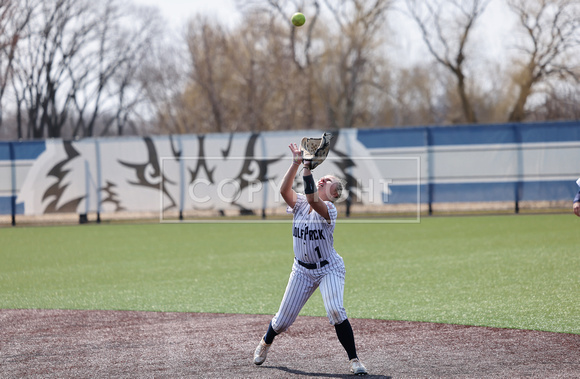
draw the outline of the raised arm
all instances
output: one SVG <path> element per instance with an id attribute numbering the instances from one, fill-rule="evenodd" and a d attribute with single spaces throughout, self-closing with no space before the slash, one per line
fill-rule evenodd
<path id="1" fill-rule="evenodd" d="M 287 205 L 293 208 L 295 205 L 297 200 L 297 196 L 296 192 L 292 188 L 293 182 L 299 167 L 302 161 L 300 150 L 296 144 L 290 144 L 289 147 L 292 152 L 293 157 L 293 161 L 291 165 L 283 178 L 282 183 L 280 189 L 280 193 Z"/>
<path id="2" fill-rule="evenodd" d="M 317 188 L 311 173 L 310 166 L 311 161 L 305 161 L 304 164 L 304 174 L 303 174 L 306 198 L 311 207 L 319 214 L 329 223 L 331 223 L 331 220 L 326 203 L 319 198 Z M 310 186 L 310 190 L 306 189 Z"/>

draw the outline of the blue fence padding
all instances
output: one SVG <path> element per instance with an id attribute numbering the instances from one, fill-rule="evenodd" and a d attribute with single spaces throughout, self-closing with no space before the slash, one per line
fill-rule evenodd
<path id="1" fill-rule="evenodd" d="M 15 158 L 18 159 L 29 160 L 36 159 L 40 155 L 46 150 L 46 145 L 44 141 L 30 141 L 25 143 L 24 142 L 16 143 L 14 144 L 15 150 Z"/>
<path id="2" fill-rule="evenodd" d="M 14 147 L 15 160 L 34 160 L 41 154 L 45 151 L 46 147 L 45 141 L 24 141 L 22 142 L 0 142 L 0 160 L 10 160 L 10 145 L 11 143 Z"/>
<path id="3" fill-rule="evenodd" d="M 400 128 L 374 129 L 358 129 L 358 140 L 368 149 L 380 148 L 425 147 L 427 143 L 427 133 L 430 132 L 430 143 L 435 146 L 450 145 L 495 144 L 548 142 L 559 142 L 580 141 L 580 121 L 563 122 L 518 124 L 502 124 L 455 126 L 443 126 Z"/>
<path id="4" fill-rule="evenodd" d="M 0 160 L 10 160 L 10 143 L 8 142 L 0 142 Z"/>
<path id="5" fill-rule="evenodd" d="M 366 148 L 385 148 L 408 147 L 421 147 L 426 146 L 426 134 L 427 128 L 423 127 L 418 128 L 404 128 L 382 129 L 362 129 L 358 130 L 357 138 Z"/>
<path id="6" fill-rule="evenodd" d="M 434 203 L 471 202 L 513 201 L 515 196 L 515 183 L 465 183 L 443 184 L 433 184 L 431 187 L 433 191 L 433 196 L 432 200 Z M 384 203 L 391 204 L 417 203 L 417 186 L 413 185 L 390 185 L 391 192 L 388 196 L 384 196 L 384 200 L 389 199 Z M 428 202 L 428 185 L 424 184 L 420 186 L 420 202 L 424 203 Z"/>
<path id="7" fill-rule="evenodd" d="M 0 214 L 8 214 L 8 215 L 12 214 L 12 206 L 11 202 L 12 198 L 9 196 L 1 196 L 0 199 Z M 16 203 L 15 215 L 16 214 L 24 214 L 24 203 Z"/>
<path id="8" fill-rule="evenodd" d="M 521 143 L 561 142 L 580 141 L 580 121 L 575 122 L 560 122 L 536 124 L 529 125 L 519 128 L 521 135 Z"/>
<path id="9" fill-rule="evenodd" d="M 389 188 L 391 193 L 387 195 L 388 194 L 383 194 L 383 204 L 398 204 L 417 203 L 417 185 L 390 185 Z M 419 189 L 420 202 L 424 203 L 428 196 L 428 186 L 423 184 Z"/>
<path id="10" fill-rule="evenodd" d="M 494 183 L 457 183 L 433 184 L 433 202 L 437 203 L 440 202 L 448 203 L 459 202 L 480 202 L 503 201 L 515 201 L 515 188 L 516 183 L 512 182 Z"/>
<path id="11" fill-rule="evenodd" d="M 507 202 L 515 201 L 518 182 L 496 182 L 494 183 L 441 183 L 432 185 L 433 195 L 433 203 L 481 202 L 503 201 Z M 567 181 L 533 181 L 529 182 L 520 182 L 521 191 L 519 201 L 551 201 L 572 200 L 578 191 L 578 187 L 575 182 Z M 390 185 L 391 194 L 383 196 L 383 203 L 388 204 L 417 203 L 417 185 Z M 422 184 L 420 188 L 420 203 L 426 203 L 428 198 L 428 185 Z"/>
<path id="12" fill-rule="evenodd" d="M 431 138 L 432 144 L 436 146 L 447 145 L 462 145 L 485 144 L 507 144 L 516 142 L 516 134 L 513 126 L 507 125 L 489 125 L 487 126 L 455 127 L 435 127 L 431 128 Z"/>
<path id="13" fill-rule="evenodd" d="M 569 200 L 571 205 L 572 200 L 578 191 L 578 187 L 574 181 L 536 181 L 532 182 L 522 182 L 522 195 L 520 200 L 525 201 L 546 201 L 565 200 Z"/>

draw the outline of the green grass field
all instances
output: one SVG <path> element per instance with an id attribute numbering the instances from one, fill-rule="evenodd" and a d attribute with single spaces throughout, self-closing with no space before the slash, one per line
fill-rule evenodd
<path id="1" fill-rule="evenodd" d="M 529 329 L 580 334 L 580 271 L 579 236 L 580 218 L 567 215 L 538 215 L 422 218 L 419 224 L 338 223 L 335 233 L 335 247 L 344 258 L 347 268 L 345 304 L 350 317 L 417 321 Z M 0 308 L 92 309 L 274 314 L 282 297 L 293 260 L 290 221 L 282 223 L 94 225 L 0 228 Z M 325 316 L 321 295 L 317 292 L 303 310 L 302 315 Z"/>

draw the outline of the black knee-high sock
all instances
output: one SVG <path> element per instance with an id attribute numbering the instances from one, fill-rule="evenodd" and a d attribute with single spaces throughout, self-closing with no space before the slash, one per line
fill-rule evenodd
<path id="1" fill-rule="evenodd" d="M 350 360 L 356 358 L 357 358 L 355 343 L 354 338 L 354 334 L 350 323 L 348 319 L 347 319 L 340 324 L 335 325 L 336 332 L 339 340 L 346 351 Z"/>
<path id="2" fill-rule="evenodd" d="M 264 337 L 264 340 L 266 344 L 271 344 L 278 333 L 275 332 L 272 326 L 272 323 L 270 322 L 267 332 Z"/>

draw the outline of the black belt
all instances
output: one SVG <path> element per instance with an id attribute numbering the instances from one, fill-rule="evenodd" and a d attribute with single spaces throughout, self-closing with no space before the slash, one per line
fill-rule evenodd
<path id="1" fill-rule="evenodd" d="M 320 266 L 318 267 L 316 263 L 306 263 L 299 260 L 297 260 L 298 264 L 308 269 L 316 269 L 320 267 L 321 268 L 328 264 L 329 262 L 326 260 L 321 261 L 319 262 Z"/>

